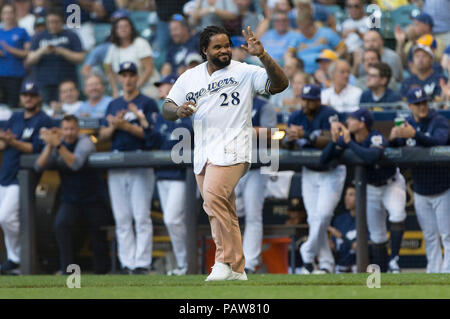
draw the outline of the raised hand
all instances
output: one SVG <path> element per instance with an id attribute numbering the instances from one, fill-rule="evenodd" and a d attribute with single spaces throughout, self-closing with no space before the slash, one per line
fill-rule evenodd
<path id="1" fill-rule="evenodd" d="M 245 50 L 248 54 L 255 56 L 261 56 L 265 51 L 263 46 L 259 40 L 257 40 L 252 31 L 250 26 L 248 26 L 248 35 L 243 29 L 242 32 L 243 36 L 247 43 L 247 46 L 241 44 L 241 48 Z"/>

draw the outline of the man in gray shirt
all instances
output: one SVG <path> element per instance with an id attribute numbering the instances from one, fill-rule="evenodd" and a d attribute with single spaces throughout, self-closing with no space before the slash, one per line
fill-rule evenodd
<path id="1" fill-rule="evenodd" d="M 94 256 L 93 271 L 97 274 L 107 273 L 108 249 L 105 231 L 101 229 L 108 224 L 107 206 L 106 202 L 107 198 L 106 184 L 97 171 L 90 170 L 85 168 L 88 156 L 96 151 L 95 145 L 88 136 L 79 134 L 78 119 L 72 115 L 66 115 L 61 122 L 61 129 L 53 129 L 41 130 L 40 137 L 47 144 L 36 161 L 35 170 L 39 172 L 53 164 L 57 163 L 62 166 L 59 172 L 61 182 L 60 186 L 61 202 L 55 220 L 54 227 L 60 255 L 61 272 L 66 274 L 67 266 L 75 263 L 75 247 L 72 232 L 81 220 L 85 221 L 92 236 L 92 243 Z"/>

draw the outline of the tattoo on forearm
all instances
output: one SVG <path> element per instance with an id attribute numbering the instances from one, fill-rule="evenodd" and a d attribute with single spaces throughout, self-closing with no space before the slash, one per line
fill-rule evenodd
<path id="1" fill-rule="evenodd" d="M 170 121 L 174 121 L 178 119 L 177 112 L 178 107 L 172 100 L 168 99 L 167 98 L 164 102 L 162 109 L 162 114 L 164 118 Z"/>
<path id="2" fill-rule="evenodd" d="M 281 68 L 275 60 L 271 58 L 269 54 L 265 53 L 260 59 L 264 66 L 267 72 L 270 82 L 271 82 L 269 90 L 270 90 L 270 93 L 278 93 L 284 90 L 288 85 L 288 80 L 286 76 Z"/>

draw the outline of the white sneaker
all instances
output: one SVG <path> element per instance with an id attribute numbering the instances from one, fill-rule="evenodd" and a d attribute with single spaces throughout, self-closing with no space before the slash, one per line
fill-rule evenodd
<path id="1" fill-rule="evenodd" d="M 400 268 L 398 264 L 399 256 L 396 256 L 389 261 L 388 269 L 389 267 L 389 272 L 394 273 L 400 273 Z"/>
<path id="2" fill-rule="evenodd" d="M 167 273 L 167 275 L 172 276 L 179 276 L 186 275 L 187 271 L 187 268 L 176 268 L 172 270 Z"/>
<path id="3" fill-rule="evenodd" d="M 216 262 L 214 266 L 212 267 L 212 271 L 209 276 L 204 280 L 207 281 L 217 281 L 228 280 L 229 277 L 231 277 L 232 273 L 231 267 L 227 264 Z"/>
<path id="4" fill-rule="evenodd" d="M 232 271 L 231 276 L 226 280 L 248 280 L 246 274 L 246 272 L 240 273 Z"/>

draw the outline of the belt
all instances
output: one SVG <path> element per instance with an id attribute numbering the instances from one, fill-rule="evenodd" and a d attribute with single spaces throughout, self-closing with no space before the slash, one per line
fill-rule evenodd
<path id="1" fill-rule="evenodd" d="M 370 183 L 369 184 L 375 187 L 379 187 L 387 185 L 388 183 L 395 182 L 396 180 L 396 178 L 394 174 L 393 176 L 381 181 Z"/>

